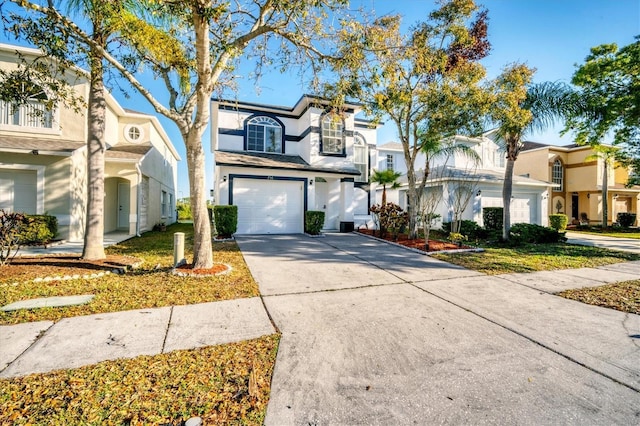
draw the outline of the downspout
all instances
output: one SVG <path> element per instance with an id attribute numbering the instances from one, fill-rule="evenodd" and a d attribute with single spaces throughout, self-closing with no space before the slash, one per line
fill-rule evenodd
<path id="1" fill-rule="evenodd" d="M 141 236 L 140 231 L 140 216 L 141 194 L 141 189 L 142 175 L 140 165 L 141 160 L 136 163 L 137 178 L 136 205 L 136 236 L 139 237 Z"/>

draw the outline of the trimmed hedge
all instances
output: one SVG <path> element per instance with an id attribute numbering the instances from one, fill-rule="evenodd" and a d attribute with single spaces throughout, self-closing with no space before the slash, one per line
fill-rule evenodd
<path id="1" fill-rule="evenodd" d="M 566 241 L 566 237 L 554 229 L 533 224 L 517 223 L 512 225 L 510 231 L 510 241 L 517 244 L 522 243 L 545 244 L 562 242 Z"/>
<path id="2" fill-rule="evenodd" d="M 213 207 L 213 215 L 215 223 L 215 227 L 219 238 L 231 238 L 233 234 L 237 231 L 238 213 L 238 207 L 235 205 L 217 205 Z"/>
<path id="3" fill-rule="evenodd" d="M 617 221 L 622 227 L 627 228 L 631 226 L 635 223 L 637 217 L 636 213 L 624 212 L 619 212 L 617 215 Z"/>
<path id="4" fill-rule="evenodd" d="M 460 229 L 459 233 L 469 238 L 478 238 L 479 235 L 482 234 L 482 229 L 475 221 L 469 220 L 461 220 Z M 445 232 L 450 233 L 452 232 L 452 222 L 442 222 L 442 228 Z"/>
<path id="5" fill-rule="evenodd" d="M 563 214 L 550 214 L 549 217 L 550 227 L 556 230 L 557 231 L 565 231 L 568 224 L 568 219 L 567 215 Z"/>
<path id="6" fill-rule="evenodd" d="M 324 211 L 305 211 L 305 233 L 312 235 L 319 235 L 324 224 L 325 215 Z"/>
<path id="7" fill-rule="evenodd" d="M 54 216 L 44 214 L 46 215 L 25 215 L 26 220 L 22 227 L 20 232 L 22 244 L 47 244 L 58 234 L 58 225 L 57 218 Z"/>
<path id="8" fill-rule="evenodd" d="M 503 207 L 484 207 L 483 210 L 483 220 L 484 228 L 488 230 L 501 230 L 503 227 Z"/>

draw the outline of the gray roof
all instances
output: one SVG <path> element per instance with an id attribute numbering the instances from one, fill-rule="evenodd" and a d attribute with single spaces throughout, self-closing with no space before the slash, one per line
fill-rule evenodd
<path id="1" fill-rule="evenodd" d="M 269 153 L 250 152 L 224 151 L 216 150 L 214 156 L 214 160 L 217 165 L 258 168 L 309 171 L 336 174 L 359 176 L 360 172 L 355 167 L 328 167 L 311 165 L 306 162 L 299 156 Z"/>
<path id="2" fill-rule="evenodd" d="M 397 142 L 390 142 L 380 145 L 378 145 L 377 148 L 379 150 L 386 150 L 384 149 L 391 150 L 397 150 L 402 151 L 403 147 L 401 143 Z"/>
<path id="3" fill-rule="evenodd" d="M 2 135 L 0 138 L 0 150 L 19 150 L 40 151 L 53 152 L 63 154 L 70 153 L 84 146 L 86 144 L 81 141 L 77 141 L 54 139 L 47 139 L 36 137 L 23 137 Z"/>
<path id="4" fill-rule="evenodd" d="M 504 171 L 499 170 L 481 169 L 471 170 L 458 168 L 447 166 L 440 166 L 431 170 L 429 180 L 475 180 L 484 183 L 491 183 L 502 184 L 504 181 Z M 546 186 L 553 185 L 551 183 L 519 175 L 513 175 L 513 185 Z M 407 184 L 408 180 L 405 174 L 398 180 L 402 184 Z M 424 172 L 421 170 L 416 173 L 417 180 L 421 180 Z"/>
<path id="5" fill-rule="evenodd" d="M 105 159 L 125 159 L 138 160 L 142 158 L 146 153 L 152 149 L 151 143 L 145 143 L 141 144 L 119 144 L 112 147 L 107 150 L 105 154 Z"/>

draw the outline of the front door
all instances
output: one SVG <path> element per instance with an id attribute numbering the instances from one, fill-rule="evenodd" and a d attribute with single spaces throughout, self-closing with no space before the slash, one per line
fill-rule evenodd
<path id="1" fill-rule="evenodd" d="M 579 218 L 579 208 L 578 201 L 579 197 L 578 194 L 572 194 L 572 205 L 571 209 L 572 213 L 572 218 L 578 220 Z"/>
<path id="2" fill-rule="evenodd" d="M 117 213 L 118 220 L 117 227 L 120 229 L 124 229 L 129 230 L 130 201 L 129 183 L 118 183 L 118 215 Z"/>
<path id="3" fill-rule="evenodd" d="M 328 224 L 330 220 L 328 212 L 328 205 L 329 201 L 328 192 L 328 183 L 326 182 L 320 181 L 316 178 L 315 186 L 316 184 L 315 193 L 315 202 L 317 211 L 322 211 L 325 213 L 323 229 L 328 229 Z"/>

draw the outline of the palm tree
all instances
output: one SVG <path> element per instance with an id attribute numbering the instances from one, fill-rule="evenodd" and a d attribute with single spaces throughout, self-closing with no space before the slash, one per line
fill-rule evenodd
<path id="1" fill-rule="evenodd" d="M 504 145 L 507 160 L 506 164 L 503 191 L 503 239 L 508 241 L 510 228 L 510 205 L 512 193 L 514 164 L 518 157 L 521 148 L 523 136 L 533 130 L 543 130 L 549 127 L 557 120 L 565 116 L 566 112 L 574 108 L 575 100 L 572 90 L 567 85 L 560 83 L 547 82 L 538 84 L 532 84 L 532 77 L 535 71 L 522 64 L 514 64 L 507 67 L 503 72 L 493 83 L 493 90 L 495 98 L 494 105 L 490 113 L 490 118 L 497 127 L 497 133 Z"/>
<path id="2" fill-rule="evenodd" d="M 391 189 L 397 189 L 400 185 L 397 181 L 401 174 L 390 169 L 381 171 L 374 170 L 370 178 L 370 182 L 379 184 L 383 186 L 382 199 L 381 205 L 384 206 L 386 203 L 386 188 L 389 184 Z"/>
<path id="3" fill-rule="evenodd" d="M 618 149 L 610 146 L 602 145 L 592 145 L 593 153 L 585 158 L 585 161 L 601 160 L 603 164 L 602 187 L 602 227 L 605 228 L 608 226 L 608 185 L 609 163 L 615 160 Z"/>

